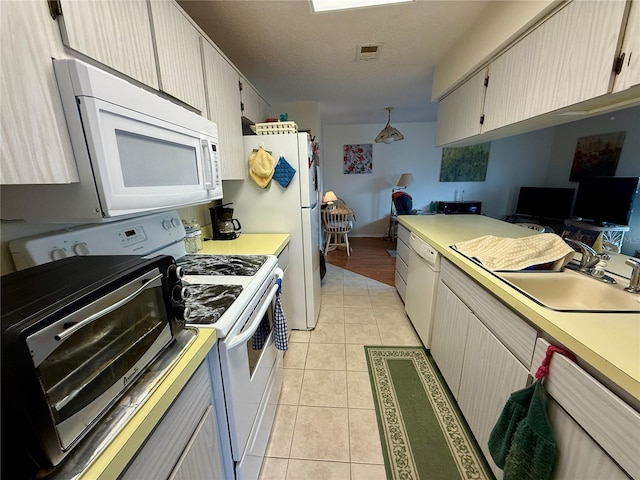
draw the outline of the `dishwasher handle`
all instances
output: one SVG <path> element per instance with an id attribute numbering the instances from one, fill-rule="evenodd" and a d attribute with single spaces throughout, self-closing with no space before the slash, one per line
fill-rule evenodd
<path id="1" fill-rule="evenodd" d="M 433 266 L 438 266 L 439 262 L 439 255 L 438 251 L 426 242 L 420 238 L 412 232 L 410 235 L 409 242 L 411 248 L 414 252 L 425 260 L 429 264 Z"/>

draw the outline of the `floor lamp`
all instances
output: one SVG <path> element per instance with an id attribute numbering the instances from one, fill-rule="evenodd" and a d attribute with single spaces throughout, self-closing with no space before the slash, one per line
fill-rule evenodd
<path id="1" fill-rule="evenodd" d="M 394 193 L 404 190 L 413 183 L 413 177 L 411 173 L 403 173 L 400 177 L 396 185 L 392 190 L 391 194 L 391 198 L 390 217 L 388 234 L 386 238 L 391 241 L 394 241 L 396 238 L 396 234 L 397 214 L 394 210 Z"/>

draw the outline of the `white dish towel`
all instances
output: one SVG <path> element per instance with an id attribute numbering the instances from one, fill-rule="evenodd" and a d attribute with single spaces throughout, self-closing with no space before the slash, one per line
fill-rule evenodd
<path id="1" fill-rule="evenodd" d="M 474 258 L 489 270 L 494 271 L 499 270 L 516 271 L 525 269 L 534 266 L 552 263 L 551 270 L 561 270 L 573 257 L 575 251 L 564 242 L 558 235 L 551 233 L 543 233 L 519 238 L 508 238 L 489 235 L 454 244 L 455 249 L 466 256 Z"/>

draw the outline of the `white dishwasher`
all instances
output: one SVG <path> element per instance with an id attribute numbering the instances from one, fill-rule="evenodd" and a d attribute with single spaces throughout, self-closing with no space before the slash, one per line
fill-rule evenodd
<path id="1" fill-rule="evenodd" d="M 409 240 L 410 251 L 407 277 L 405 310 L 424 346 L 428 349 L 430 348 L 433 324 L 436 290 L 439 277 L 440 263 L 440 254 L 430 245 L 411 233 Z"/>

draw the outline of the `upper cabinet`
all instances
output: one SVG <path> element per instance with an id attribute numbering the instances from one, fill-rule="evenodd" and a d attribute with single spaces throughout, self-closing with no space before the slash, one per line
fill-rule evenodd
<path id="1" fill-rule="evenodd" d="M 222 167 L 222 179 L 247 179 L 246 162 L 244 155 L 242 138 L 241 105 L 241 100 L 239 84 L 239 74 L 235 69 L 217 49 L 203 38 L 202 43 L 205 80 L 208 105 L 208 118 L 217 124 L 220 148 L 220 155 Z"/>
<path id="2" fill-rule="evenodd" d="M 483 69 L 476 74 L 442 100 L 439 104 L 436 134 L 436 145 L 442 145 L 463 138 L 472 137 L 481 133 L 483 108 L 486 86 L 487 69 Z"/>
<path id="3" fill-rule="evenodd" d="M 629 15 L 624 34 L 622 47 L 618 62 L 617 71 L 619 71 L 614 83 L 614 92 L 619 92 L 640 84 L 640 0 L 631 2 Z"/>
<path id="4" fill-rule="evenodd" d="M 267 116 L 267 105 L 257 91 L 245 80 L 241 78 L 240 84 L 242 103 L 242 115 L 255 123 L 263 123 Z"/>
<path id="5" fill-rule="evenodd" d="M 159 89 L 148 4 L 137 0 L 130 1 L 104 0 L 97 2 L 88 2 L 84 0 L 59 0 L 62 13 L 58 16 L 63 41 L 66 46 L 153 88 Z"/>
<path id="6" fill-rule="evenodd" d="M 118 71 L 155 89 L 163 91 L 203 113 L 206 108 L 202 63 L 200 51 L 200 33 L 176 2 L 169 0 L 153 0 L 149 2 L 137 0 L 104 0 L 97 2 L 88 2 L 84 0 L 61 0 L 60 27 L 64 44 L 70 48 Z"/>
<path id="7" fill-rule="evenodd" d="M 85 60 L 89 58 L 134 81 L 165 93 L 208 117 L 218 125 L 223 179 L 245 179 L 247 166 L 242 143 L 242 114 L 256 122 L 262 122 L 267 115 L 268 106 L 265 101 L 203 33 L 174 0 L 105 0 L 90 2 L 85 0 L 29 1 L 0 1 L 1 41 L 0 46 L 2 107 L 0 111 L 0 183 L 5 185 L 22 184 L 61 184 L 78 182 L 79 178 L 53 69 L 52 58 L 79 57 Z"/>
<path id="8" fill-rule="evenodd" d="M 0 110 L 0 183 L 5 185 L 12 184 L 53 184 L 78 182 L 79 180 L 53 69 L 52 57 L 63 59 L 65 55 L 57 23 L 50 15 L 47 1 L 1 1 L 0 6 L 0 64 L 1 68 L 0 95 L 2 106 Z"/>
<path id="9" fill-rule="evenodd" d="M 442 99 L 439 108 L 437 145 L 468 142 L 469 138 L 479 142 L 562 123 L 571 117 L 557 115 L 563 111 L 576 109 L 588 113 L 592 110 L 610 108 L 639 96 L 636 89 L 628 90 L 623 98 L 609 94 L 629 88 L 640 83 L 638 61 L 629 53 L 639 49 L 638 4 L 633 5 L 627 24 L 623 48 L 629 50 L 618 78 L 612 68 L 621 44 L 629 2 L 596 2 L 575 0 L 563 3 L 547 17 L 484 66 L 488 71 L 488 80 L 480 110 L 483 122 L 479 132 L 477 123 L 480 93 L 478 74 L 474 75 Z"/>
<path id="10" fill-rule="evenodd" d="M 557 12 L 519 41 L 489 65 L 489 79 L 484 108 L 485 121 L 483 127 L 485 132 L 610 93 L 613 76 L 612 67 L 615 56 L 625 9 L 625 2 L 589 2 L 573 1 Z"/>
<path id="11" fill-rule="evenodd" d="M 184 11 L 172 0 L 152 0 L 150 3 L 153 29 L 156 48 L 161 90 L 204 113 L 206 108 L 203 70 L 200 49 L 200 41 L 201 35 Z"/>

